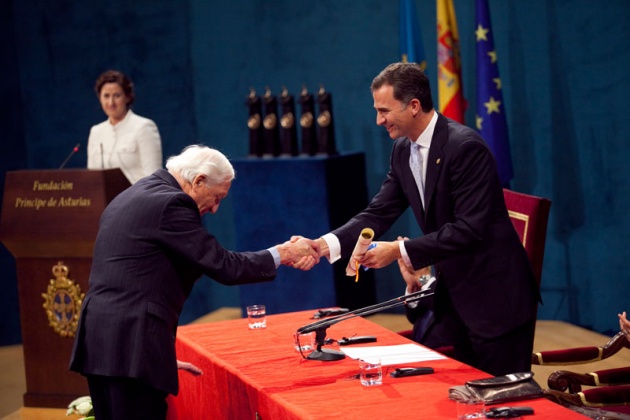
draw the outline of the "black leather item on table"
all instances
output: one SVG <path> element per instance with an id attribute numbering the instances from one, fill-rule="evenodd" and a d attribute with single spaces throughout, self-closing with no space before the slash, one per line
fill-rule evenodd
<path id="1" fill-rule="evenodd" d="M 378 339 L 374 336 L 358 336 L 354 337 L 350 337 L 352 338 L 343 337 L 340 341 L 339 339 L 338 344 L 342 346 L 347 345 L 356 344 L 367 343 L 376 342 L 377 340 Z"/>
<path id="2" fill-rule="evenodd" d="M 522 372 L 484 379 L 469 381 L 463 386 L 456 386 L 449 389 L 449 398 L 455 400 L 481 399 L 487 404 L 495 404 L 526 399 L 538 398 L 543 396 L 543 391 L 533 378 L 533 372 Z"/>
<path id="3" fill-rule="evenodd" d="M 534 415 L 534 410 L 530 407 L 497 407 L 486 410 L 485 414 L 487 418 L 515 418 L 520 417 L 524 415 Z"/>

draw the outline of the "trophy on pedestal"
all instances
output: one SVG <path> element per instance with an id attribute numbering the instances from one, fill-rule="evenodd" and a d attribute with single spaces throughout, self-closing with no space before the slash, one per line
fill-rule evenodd
<path id="1" fill-rule="evenodd" d="M 314 112 L 314 100 L 313 95 L 310 94 L 304 85 L 299 100 L 301 107 L 301 113 L 300 122 L 302 142 L 302 148 L 301 153 L 312 156 L 316 154 L 318 149 Z"/>
<path id="2" fill-rule="evenodd" d="M 321 85 L 318 93 L 319 113 L 317 119 L 319 129 L 318 139 L 319 137 L 317 152 L 320 154 L 333 155 L 337 154 L 335 141 L 334 124 L 332 108 L 332 99 L 331 94 L 326 91 L 323 85 Z"/>
<path id="3" fill-rule="evenodd" d="M 276 156 L 280 155 L 280 149 L 279 130 L 277 112 L 277 101 L 275 96 L 271 94 L 270 88 L 266 86 L 266 91 L 263 98 L 264 102 L 265 115 L 263 121 L 265 145 L 265 155 L 269 155 Z"/>
<path id="4" fill-rule="evenodd" d="M 246 104 L 248 107 L 248 116 L 247 124 L 249 131 L 249 156 L 262 156 L 264 152 L 264 147 L 262 119 L 262 105 L 260 97 L 257 96 L 254 88 L 250 88 L 250 93 L 247 98 Z"/>
<path id="5" fill-rule="evenodd" d="M 280 133 L 281 155 L 292 156 L 298 155 L 297 135 L 295 116 L 295 105 L 293 96 L 289 94 L 287 88 L 283 86 L 282 92 L 280 96 L 281 109 L 280 126 Z"/>

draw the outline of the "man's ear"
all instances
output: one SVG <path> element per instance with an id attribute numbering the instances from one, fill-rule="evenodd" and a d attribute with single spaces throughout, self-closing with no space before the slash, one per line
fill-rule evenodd
<path id="1" fill-rule="evenodd" d="M 197 174 L 199 175 L 196 175 L 193 182 L 193 186 L 199 187 L 200 186 L 206 183 L 207 179 L 206 175 L 202 174 Z"/>
<path id="2" fill-rule="evenodd" d="M 412 108 L 412 111 L 414 111 L 415 115 L 420 114 L 422 110 L 420 101 L 416 98 L 414 98 L 409 102 L 409 106 L 413 107 Z"/>

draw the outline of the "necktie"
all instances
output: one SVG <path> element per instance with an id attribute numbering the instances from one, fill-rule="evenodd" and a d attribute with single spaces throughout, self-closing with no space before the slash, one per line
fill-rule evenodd
<path id="1" fill-rule="evenodd" d="M 416 143 L 411 143 L 410 163 L 410 167 L 413 175 L 416 182 L 417 186 L 421 199 L 423 207 L 424 209 L 424 184 L 422 179 L 423 169 L 422 162 L 422 158 L 420 152 L 420 145 Z"/>

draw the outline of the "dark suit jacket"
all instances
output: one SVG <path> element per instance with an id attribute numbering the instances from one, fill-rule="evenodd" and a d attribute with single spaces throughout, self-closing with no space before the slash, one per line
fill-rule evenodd
<path id="1" fill-rule="evenodd" d="M 439 115 L 429 151 L 425 185 L 426 212 L 422 207 L 420 197 L 409 166 L 410 140 L 405 138 L 395 140 L 391 156 L 390 169 L 379 191 L 367 208 L 333 233 L 340 238 L 342 257 L 350 256 L 360 232 L 365 227 L 373 228 L 377 238 L 387 231 L 409 205 L 425 235 L 406 241 L 405 246 L 415 270 L 433 264 L 436 268 L 438 282 L 435 298 L 436 315 L 447 306 L 441 303 L 452 301 L 454 308 L 470 330 L 484 337 L 497 337 L 535 318 L 539 293 L 528 257 L 509 219 L 493 155 L 481 137 L 474 130 Z"/>
<path id="2" fill-rule="evenodd" d="M 173 394 L 178 392 L 178 378 L 175 348 L 175 336 L 179 315 L 195 281 L 204 274 L 221 283 L 230 285 L 272 280 L 277 273 L 271 252 L 265 250 L 254 252 L 234 252 L 224 249 L 204 227 L 196 204 L 190 196 L 184 193 L 175 179 L 166 170 L 158 170 L 118 195 L 103 212 L 96 241 L 88 291 L 83 305 L 71 360 L 71 369 L 85 374 L 139 378 L 155 388 Z"/>

